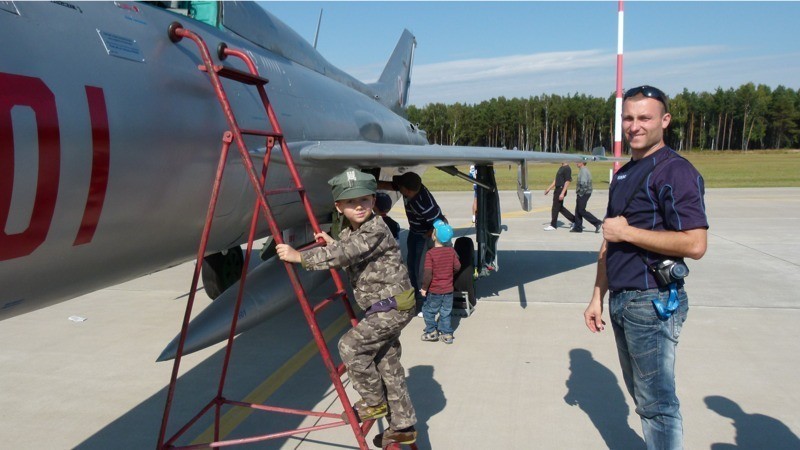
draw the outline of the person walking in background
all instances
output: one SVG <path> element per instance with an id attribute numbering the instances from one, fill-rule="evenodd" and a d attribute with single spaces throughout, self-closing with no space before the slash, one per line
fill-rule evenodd
<path id="1" fill-rule="evenodd" d="M 583 217 L 595 227 L 595 233 L 599 233 L 602 225 L 602 221 L 598 219 L 592 214 L 585 209 L 587 205 L 593 189 L 592 184 L 592 177 L 590 172 L 586 166 L 586 162 L 577 162 L 579 170 L 576 192 L 576 204 L 574 217 L 575 217 L 574 225 L 570 231 L 579 233 L 583 231 Z"/>
<path id="2" fill-rule="evenodd" d="M 544 195 L 548 195 L 551 190 L 553 191 L 553 199 L 551 211 L 551 224 L 543 229 L 546 231 L 553 231 L 557 229 L 557 218 L 560 213 L 571 222 L 575 222 L 575 217 L 564 205 L 564 200 L 566 196 L 569 185 L 572 180 L 571 169 L 568 163 L 564 162 L 558 170 L 555 178 L 548 188 L 544 191 Z"/>
<path id="3" fill-rule="evenodd" d="M 615 175 L 609 191 L 609 200 L 603 228 L 604 240 L 599 251 L 595 283 L 590 302 L 584 313 L 585 326 L 593 333 L 603 331 L 605 323 L 602 318 L 604 295 L 610 291 L 608 306 L 624 381 L 640 417 L 647 449 L 674 450 L 683 449 L 683 422 L 676 390 L 675 362 L 678 340 L 689 309 L 684 283 L 689 271 L 682 258 L 701 259 L 706 252 L 708 222 L 705 210 L 703 178 L 693 165 L 664 143 L 664 132 L 671 122 L 666 94 L 654 87 L 641 86 L 627 91 L 623 98 L 622 127 L 633 156 Z"/>
<path id="4" fill-rule="evenodd" d="M 425 329 L 422 337 L 422 341 L 433 341 L 440 340 L 447 344 L 453 344 L 453 329 L 451 323 L 451 315 L 453 306 L 454 274 L 460 270 L 461 266 L 458 256 L 453 247 L 448 246 L 453 236 L 453 230 L 451 226 L 441 221 L 435 221 L 433 235 L 435 247 L 427 252 L 424 264 L 424 274 L 422 286 L 420 290 L 421 294 L 427 297 L 423 307 L 423 316 L 425 323 Z M 436 318 L 437 312 L 439 315 L 438 324 Z"/>

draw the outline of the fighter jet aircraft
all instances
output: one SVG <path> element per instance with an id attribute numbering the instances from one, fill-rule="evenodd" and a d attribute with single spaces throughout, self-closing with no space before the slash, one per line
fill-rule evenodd
<path id="1" fill-rule="evenodd" d="M 170 24 L 177 21 L 201 36 L 212 49 L 221 43 L 244 50 L 254 61 L 261 76 L 270 80 L 266 88 L 319 221 L 329 222 L 333 204 L 326 180 L 350 165 L 373 171 L 385 180 L 398 173 L 427 166 L 447 168 L 461 164 L 489 165 L 498 162 L 547 161 L 580 160 L 592 157 L 468 147 L 429 146 L 424 132 L 404 118 L 415 42 L 413 35 L 405 30 L 377 83 L 364 84 L 331 65 L 306 41 L 266 10 L 252 2 L 220 2 L 204 22 L 150 2 L 24 2 L 0 1 L 0 41 L 4 42 L 0 65 L 0 315 L 1 320 L 188 261 L 197 249 L 226 123 L 207 76 L 197 68 L 201 58 L 187 43 L 172 42 L 167 34 Z M 229 264 L 235 266 L 238 246 L 246 240 L 255 197 L 240 160 L 232 154 L 223 181 L 203 277 L 209 287 L 221 292 L 235 280 L 224 280 Z M 233 83 L 224 85 L 242 128 L 260 129 L 268 121 L 256 92 L 246 86 Z M 270 203 L 282 228 L 302 232 L 307 220 L 296 196 L 273 196 Z M 287 172 L 272 169 L 266 184 L 271 190 L 291 183 Z M 262 267 L 261 280 L 280 278 L 281 264 Z M 521 169 L 520 192 L 525 208 L 529 208 L 525 171 Z M 265 149 L 255 143 L 250 155 L 259 165 Z M 264 304 L 286 300 L 274 298 L 269 290 L 258 293 Z M 491 178 L 483 195 L 492 196 Z M 258 285 L 258 277 L 249 277 L 249 282 Z"/>

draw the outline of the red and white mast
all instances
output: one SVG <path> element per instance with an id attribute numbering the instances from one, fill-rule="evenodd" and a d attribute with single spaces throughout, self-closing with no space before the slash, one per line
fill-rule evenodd
<path id="1" fill-rule="evenodd" d="M 623 0 L 618 0 L 618 46 L 616 76 L 616 92 L 614 138 L 614 156 L 618 158 L 622 156 L 622 135 L 621 118 L 623 98 L 623 84 L 622 79 L 623 57 L 623 40 L 624 18 L 624 11 Z M 620 169 L 620 162 L 614 162 L 614 174 Z"/>

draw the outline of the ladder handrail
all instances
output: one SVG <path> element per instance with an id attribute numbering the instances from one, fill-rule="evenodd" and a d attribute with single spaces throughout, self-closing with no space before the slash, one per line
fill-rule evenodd
<path id="1" fill-rule="evenodd" d="M 288 145 L 283 137 L 283 132 L 274 110 L 263 85 L 257 85 L 256 87 L 265 106 L 273 131 L 281 137 L 281 149 L 287 166 L 299 192 L 304 209 L 315 234 L 321 232 L 321 228 L 311 206 L 306 191 L 296 167 Z M 258 70 L 250 56 L 244 52 L 227 47 L 227 45 L 221 44 L 219 48 L 219 54 L 221 58 L 224 56 L 234 56 L 243 60 L 252 74 L 258 75 Z M 337 270 L 331 269 L 331 274 L 338 292 L 346 292 L 345 287 Z M 357 320 L 350 304 L 345 297 L 344 300 L 345 307 L 351 319 L 351 325 L 356 326 Z M 324 244 L 323 238 L 319 238 L 315 240 L 320 245 Z M 275 240 L 279 244 L 284 242 Z M 266 179 L 266 172 L 264 176 Z"/>

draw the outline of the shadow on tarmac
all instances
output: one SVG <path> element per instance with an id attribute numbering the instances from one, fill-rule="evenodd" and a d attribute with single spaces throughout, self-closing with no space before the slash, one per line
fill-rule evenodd
<path id="1" fill-rule="evenodd" d="M 707 396 L 704 400 L 709 409 L 724 417 L 732 419 L 736 434 L 735 444 L 723 443 L 713 443 L 710 450 L 754 449 L 791 450 L 800 449 L 800 439 L 782 422 L 772 417 L 761 414 L 746 414 L 737 403 L 723 396 Z"/>
<path id="2" fill-rule="evenodd" d="M 267 377 L 277 371 L 302 349 L 312 338 L 298 305 L 294 305 L 235 339 L 223 396 L 230 399 L 304 410 L 320 410 L 319 402 L 329 400 L 329 412 L 338 413 L 344 410 L 336 397 L 319 354 L 315 350 L 307 364 L 302 364 L 292 376 L 274 392 L 260 387 Z M 117 448 L 131 449 L 156 448 L 166 400 L 169 378 L 162 389 L 127 412 L 76 447 L 81 450 Z M 225 354 L 224 347 L 189 370 L 182 370 L 177 383 L 166 435 L 167 440 L 171 437 L 215 397 L 218 387 L 221 367 Z M 235 410 L 252 412 L 224 439 L 234 439 L 300 428 L 305 416 L 281 414 L 237 408 Z M 213 424 L 213 408 L 174 444 L 187 445 Z M 320 326 L 323 330 L 343 314 L 343 308 L 334 306 L 323 311 L 318 318 Z M 289 439 L 296 440 L 303 437 L 296 437 L 271 440 L 257 444 L 260 449 L 278 449 Z M 346 327 L 328 341 L 328 348 L 334 358 L 335 364 L 339 362 L 337 341 Z M 306 435 L 323 442 L 327 439 L 325 430 Z M 245 397 L 257 391 L 265 400 Z M 186 355 L 183 360 L 184 364 L 197 355 Z M 222 409 L 224 414 L 232 408 L 226 406 Z M 310 296 L 318 301 L 323 297 Z M 172 361 L 158 363 L 172 365 Z"/>
<path id="3" fill-rule="evenodd" d="M 570 362 L 570 375 L 566 383 L 568 391 L 563 400 L 569 405 L 576 406 L 586 413 L 609 449 L 642 449 L 646 448 L 644 441 L 628 424 L 629 409 L 624 394 L 620 388 L 616 376 L 606 367 L 594 359 L 591 353 L 584 349 L 573 349 L 569 352 Z"/>
<path id="4" fill-rule="evenodd" d="M 478 279 L 476 296 L 479 300 L 498 295 L 503 290 L 517 288 L 521 308 L 527 308 L 528 299 L 525 290 L 525 284 L 575 269 L 581 267 L 595 264 L 597 260 L 597 251 L 534 250 L 516 251 L 500 250 L 498 254 L 500 270 L 487 277 Z M 556 299 L 537 299 L 537 301 L 548 302 Z"/>
<path id="5" fill-rule="evenodd" d="M 416 412 L 417 420 L 416 428 L 418 432 L 417 445 L 420 449 L 431 449 L 428 423 L 433 416 L 444 410 L 447 401 L 441 384 L 434 379 L 434 367 L 429 365 L 410 367 L 407 382 L 410 396 Z"/>

